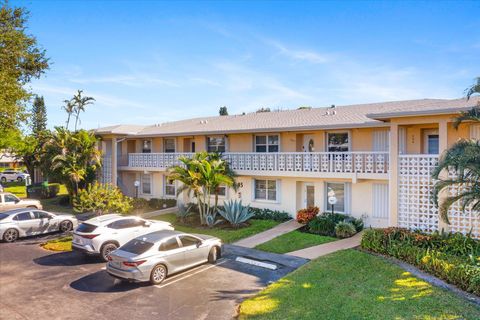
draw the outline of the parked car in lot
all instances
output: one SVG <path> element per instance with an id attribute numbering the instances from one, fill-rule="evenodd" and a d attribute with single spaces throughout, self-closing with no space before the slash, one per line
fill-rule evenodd
<path id="1" fill-rule="evenodd" d="M 222 244 L 220 239 L 210 236 L 189 234 L 176 231 L 159 231 L 135 238 L 111 253 L 108 258 L 107 271 L 111 276 L 124 280 L 139 282 L 149 281 L 152 284 L 160 284 L 167 276 L 206 262 L 215 263 L 217 259 L 221 256 Z"/>
<path id="2" fill-rule="evenodd" d="M 0 173 L 0 181 L 4 183 L 6 182 L 13 181 L 23 182 L 26 178 L 30 176 L 29 174 L 21 171 L 8 169 Z"/>
<path id="3" fill-rule="evenodd" d="M 28 208 L 43 209 L 42 205 L 40 201 L 35 199 L 21 199 L 11 193 L 5 192 L 0 192 L 0 212 L 10 210 L 24 208 Z"/>
<path id="4" fill-rule="evenodd" d="M 164 230 L 172 230 L 174 229 L 169 222 L 146 220 L 138 217 L 128 216 L 123 216 L 116 214 L 109 214 L 90 219 L 80 224 L 74 232 L 72 246 L 73 250 L 80 251 L 92 255 L 99 255 L 105 261 L 107 261 L 108 255 L 116 249 L 136 237 L 144 235 L 155 231 Z"/>
<path id="5" fill-rule="evenodd" d="M 65 232 L 71 230 L 78 225 L 78 220 L 73 215 L 67 214 L 58 214 L 30 208 L 26 208 L 24 209 L 16 209 L 0 213 L 0 239 L 6 242 L 14 242 L 19 238 L 29 236 L 59 231 Z"/>

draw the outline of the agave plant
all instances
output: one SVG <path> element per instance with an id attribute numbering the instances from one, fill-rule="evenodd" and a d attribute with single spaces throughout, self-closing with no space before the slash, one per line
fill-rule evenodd
<path id="1" fill-rule="evenodd" d="M 217 212 L 234 227 L 237 228 L 240 224 L 245 222 L 254 216 L 253 210 L 251 211 L 249 206 L 243 206 L 242 201 L 234 200 L 230 200 L 228 201 L 224 201 L 224 209 Z"/>
<path id="2" fill-rule="evenodd" d="M 193 213 L 191 212 L 192 204 L 188 205 L 183 204 L 185 203 L 181 203 L 177 205 L 178 209 L 178 210 L 176 214 L 177 219 L 181 221 L 183 223 L 185 223 L 188 216 L 189 216 Z"/>

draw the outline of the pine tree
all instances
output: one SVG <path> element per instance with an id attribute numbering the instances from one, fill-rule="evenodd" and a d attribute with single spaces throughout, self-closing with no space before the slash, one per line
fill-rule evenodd
<path id="1" fill-rule="evenodd" d="M 32 134 L 38 139 L 47 128 L 47 114 L 43 96 L 36 96 L 33 103 L 32 112 Z"/>
<path id="2" fill-rule="evenodd" d="M 220 107 L 219 111 L 219 115 L 221 116 L 225 116 L 228 115 L 228 111 L 226 106 L 222 106 L 224 107 Z"/>

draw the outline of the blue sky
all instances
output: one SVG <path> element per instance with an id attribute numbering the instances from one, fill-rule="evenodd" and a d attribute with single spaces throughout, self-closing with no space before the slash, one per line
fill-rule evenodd
<path id="1" fill-rule="evenodd" d="M 62 102 L 80 89 L 97 100 L 82 116 L 82 128 L 92 128 L 120 123 L 149 124 L 207 115 L 216 115 L 220 106 L 227 106 L 230 114 L 254 111 L 261 107 L 289 109 L 307 105 L 315 107 L 418 98 L 454 98 L 462 96 L 464 90 L 480 72 L 480 1 L 432 2 L 246 2 L 66 1 L 10 1 L 11 5 L 26 6 L 30 11 L 29 32 L 35 35 L 50 57 L 52 64 L 46 75 L 32 84 L 33 91 L 44 96 L 48 109 L 50 126 L 63 124 L 66 118 L 61 109 Z"/>

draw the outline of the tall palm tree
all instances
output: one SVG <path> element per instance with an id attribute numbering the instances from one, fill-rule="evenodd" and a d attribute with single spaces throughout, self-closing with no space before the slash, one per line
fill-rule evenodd
<path id="1" fill-rule="evenodd" d="M 445 222 L 449 223 L 448 214 L 449 208 L 455 203 L 459 202 L 463 211 L 467 208 L 480 213 L 480 140 L 470 139 L 462 139 L 456 143 L 441 156 L 438 167 L 434 171 L 432 177 L 438 181 L 434 188 L 434 198 L 436 203 L 438 203 L 440 192 L 448 192 L 450 188 L 455 188 L 459 191 L 453 195 L 448 195 L 439 206 L 440 216 Z M 478 105 L 467 111 L 461 113 L 455 120 L 453 124 L 454 128 L 458 129 L 459 125 L 466 121 L 480 122 L 480 100 Z M 476 83 L 466 90 L 467 101 L 473 94 L 480 94 L 480 77 L 476 79 Z M 450 176 L 446 178 L 442 178 L 442 172 L 451 172 Z"/>
<path id="2" fill-rule="evenodd" d="M 182 165 L 173 167 L 169 169 L 169 178 L 183 183 L 177 190 L 177 196 L 184 192 L 190 195 L 192 194 L 197 201 L 197 206 L 199 211 L 201 223 L 211 226 L 214 224 L 217 211 L 218 199 L 218 190 L 219 186 L 224 185 L 228 187 L 236 186 L 234 172 L 229 168 L 228 163 L 217 154 L 209 154 L 205 152 L 201 152 L 194 155 L 191 159 L 184 157 L 180 159 Z M 215 195 L 215 203 L 213 208 L 211 204 L 211 197 Z"/>
<path id="3" fill-rule="evenodd" d="M 71 116 L 74 113 L 75 109 L 75 105 L 73 99 L 69 100 L 64 100 L 65 105 L 61 107 L 67 112 L 68 118 L 67 116 L 66 127 L 68 129 Z"/>
<path id="4" fill-rule="evenodd" d="M 92 97 L 82 97 L 83 90 L 78 90 L 76 94 L 74 96 L 72 100 L 73 100 L 75 107 L 75 118 L 76 116 L 75 125 L 75 131 L 77 131 L 77 126 L 79 119 L 80 112 L 84 112 L 87 105 L 93 104 L 93 100 L 94 102 L 96 100 Z"/>

